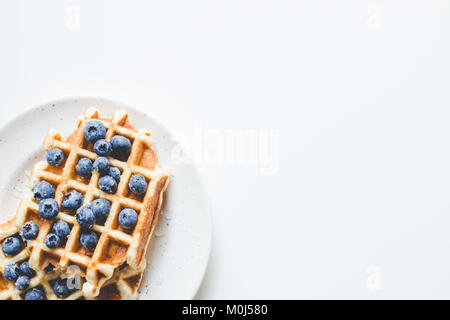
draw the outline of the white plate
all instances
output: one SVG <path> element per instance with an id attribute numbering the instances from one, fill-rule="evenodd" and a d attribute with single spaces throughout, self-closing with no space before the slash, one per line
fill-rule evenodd
<path id="1" fill-rule="evenodd" d="M 192 299 L 200 286 L 208 263 L 211 243 L 211 221 L 209 200 L 200 178 L 194 166 L 172 163 L 171 152 L 178 143 L 172 139 L 168 131 L 146 114 L 122 103 L 100 98 L 83 97 L 63 99 L 47 103 L 34 108 L 19 116 L 0 129 L 0 156 L 2 168 L 0 172 L 0 198 L 2 209 L 0 213 L 0 219 L 3 220 L 14 215 L 20 199 L 27 187 L 27 180 L 33 164 L 44 158 L 42 142 L 48 129 L 55 128 L 65 137 L 75 129 L 77 117 L 89 107 L 97 107 L 103 116 L 110 117 L 115 110 L 122 109 L 129 113 L 131 123 L 138 128 L 147 128 L 152 132 L 160 166 L 171 168 L 171 178 L 158 224 L 153 235 L 147 255 L 148 265 L 140 290 L 140 299 Z"/>

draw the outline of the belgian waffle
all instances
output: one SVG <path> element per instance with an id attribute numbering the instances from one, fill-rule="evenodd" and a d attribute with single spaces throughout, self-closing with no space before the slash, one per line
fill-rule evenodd
<path id="1" fill-rule="evenodd" d="M 138 294 L 138 290 L 145 267 L 145 260 L 136 270 L 128 266 L 117 269 L 114 274 L 105 284 L 100 290 L 99 296 L 94 299 L 101 300 L 127 300 L 136 299 Z M 74 300 L 91 299 L 93 298 L 84 296 L 81 287 L 85 282 L 85 278 L 80 276 L 77 281 L 80 289 L 72 292 L 68 297 L 62 298 L 58 297 L 54 292 L 52 288 L 55 280 L 62 276 L 56 271 L 35 270 L 36 272 L 35 276 L 31 277 L 29 289 L 36 288 L 40 288 L 44 291 L 46 299 L 51 300 Z M 24 298 L 25 291 L 18 290 L 13 282 L 7 280 L 2 272 L 6 265 L 24 262 L 29 259 L 30 251 L 30 247 L 24 246 L 18 254 L 12 257 L 6 256 L 0 250 L 0 300 L 19 300 Z M 18 236 L 19 231 L 14 220 L 11 220 L 0 225 L 0 242 L 11 236 Z M 75 273 L 72 276 L 66 273 L 66 277 L 74 279 Z"/>
<path id="2" fill-rule="evenodd" d="M 129 265 L 123 268 L 119 268 L 109 280 L 107 280 L 101 289 L 99 295 L 95 298 L 98 300 L 132 300 L 137 299 L 138 295 L 138 290 L 142 279 L 143 273 L 145 269 L 145 260 L 138 269 L 131 268 Z"/>
<path id="3" fill-rule="evenodd" d="M 45 244 L 45 238 L 54 222 L 40 217 L 37 204 L 31 191 L 22 198 L 15 220 L 16 228 L 31 220 L 39 225 L 39 234 L 35 240 L 29 241 L 30 265 L 34 270 L 43 270 L 51 263 L 59 274 L 63 274 L 72 266 L 77 266 L 86 281 L 83 285 L 83 297 L 94 298 L 98 296 L 103 285 L 113 277 L 112 283 L 116 283 L 119 292 L 132 295 L 131 291 L 127 292 L 123 275 L 128 274 L 140 274 L 143 269 L 147 246 L 158 217 L 163 195 L 169 180 L 169 172 L 158 167 L 156 154 L 152 146 L 151 133 L 144 129 L 137 130 L 128 122 L 128 113 L 118 110 L 111 119 L 100 118 L 98 110 L 90 108 L 79 118 L 77 129 L 65 140 L 56 130 L 49 130 L 44 141 L 44 149 L 59 148 L 66 154 L 64 165 L 57 168 L 51 166 L 46 162 L 39 162 L 33 168 L 29 182 L 31 188 L 40 181 L 46 181 L 53 185 L 55 192 L 55 200 L 59 203 L 61 210 L 55 219 L 66 221 L 72 228 L 64 247 L 49 249 Z M 131 153 L 125 162 L 109 156 L 110 163 L 121 170 L 122 174 L 115 194 L 107 194 L 98 188 L 99 173 L 94 171 L 89 179 L 83 178 L 76 173 L 75 167 L 79 159 L 85 157 L 94 161 L 98 156 L 93 152 L 93 144 L 84 139 L 83 129 L 87 122 L 92 119 L 101 120 L 107 129 L 106 139 L 110 140 L 115 134 L 126 136 L 132 143 Z M 94 200 L 100 198 L 109 200 L 112 205 L 108 217 L 104 223 L 94 225 L 92 229 L 98 234 L 99 240 L 94 251 L 90 251 L 82 247 L 79 240 L 81 229 L 77 223 L 73 212 L 64 211 L 61 205 L 64 195 L 73 190 L 83 193 L 83 205 L 87 205 Z M 132 208 L 138 212 L 138 222 L 132 231 L 125 229 L 118 224 L 118 214 L 124 208 Z M 132 174 L 141 174 L 149 181 L 146 193 L 141 197 L 135 195 L 128 190 L 128 183 Z M 122 267 L 128 273 L 114 272 Z"/>

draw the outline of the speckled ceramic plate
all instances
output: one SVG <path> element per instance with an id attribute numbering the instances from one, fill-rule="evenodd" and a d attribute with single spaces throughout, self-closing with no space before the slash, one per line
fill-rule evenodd
<path id="1" fill-rule="evenodd" d="M 0 159 L 2 159 L 2 168 L 0 172 L 0 199 L 2 206 L 0 219 L 4 220 L 14 215 L 22 195 L 27 189 L 27 180 L 33 164 L 44 158 L 42 142 L 48 129 L 53 128 L 66 136 L 75 129 L 77 117 L 89 107 L 97 107 L 102 115 L 109 117 L 119 108 L 129 113 L 131 123 L 138 128 L 147 128 L 152 132 L 160 165 L 171 168 L 171 181 L 167 190 L 159 221 L 152 238 L 147 255 L 148 265 L 140 290 L 140 299 L 192 299 L 199 288 L 208 263 L 211 243 L 211 221 L 209 199 L 194 166 L 177 164 L 172 161 L 171 152 L 179 143 L 173 140 L 167 130 L 145 113 L 122 103 L 101 98 L 81 97 L 54 101 L 38 106 L 19 116 L 0 129 Z"/>

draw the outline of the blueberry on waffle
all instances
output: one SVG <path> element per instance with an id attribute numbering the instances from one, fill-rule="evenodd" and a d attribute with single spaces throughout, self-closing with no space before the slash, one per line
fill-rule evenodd
<path id="1" fill-rule="evenodd" d="M 162 201 L 169 179 L 168 171 L 158 167 L 156 154 L 152 146 L 151 134 L 145 129 L 136 130 L 128 121 L 128 113 L 118 110 L 111 119 L 100 118 L 98 110 L 90 108 L 79 119 L 77 129 L 65 140 L 54 129 L 48 132 L 44 141 L 46 151 L 58 149 L 64 154 L 64 159 L 55 166 L 46 161 L 39 162 L 33 168 L 29 182 L 31 190 L 21 201 L 15 220 L 16 235 L 24 223 L 32 221 L 38 226 L 39 231 L 36 237 L 26 241 L 24 249 L 15 256 L 19 256 L 24 252 L 22 259 L 29 257 L 29 266 L 39 274 L 50 265 L 54 266 L 55 278 L 66 276 L 74 265 L 80 272 L 84 282 L 80 293 L 72 293 L 66 298 L 75 297 L 90 299 L 98 297 L 132 298 L 136 296 L 145 264 L 145 255 L 150 238 L 157 221 Z M 118 168 L 109 175 L 110 170 L 95 170 L 91 164 L 101 157 L 97 153 L 110 155 L 106 157 L 111 168 Z M 125 209 L 131 209 L 137 213 L 137 222 L 127 217 L 125 225 L 119 223 L 119 214 Z M 111 143 L 111 152 L 104 153 L 94 150 L 95 142 L 103 139 Z M 65 222 L 65 230 L 71 230 L 62 238 L 52 227 L 58 221 Z M 90 207 L 97 199 L 103 199 L 109 203 L 109 212 L 103 212 L 104 208 Z M 52 203 L 45 212 L 44 217 L 40 214 L 39 205 L 41 201 Z M 47 299 L 60 296 L 48 292 L 46 285 L 40 283 Z M 78 213 L 81 207 L 93 213 L 94 221 L 91 215 L 79 217 Z M 59 281 L 57 286 L 58 292 L 67 292 Z M 35 288 L 36 282 L 31 279 L 28 288 Z M 54 199 L 58 206 L 45 199 Z M 29 295 L 40 297 L 39 293 Z M 18 249 L 13 246 L 12 251 Z M 48 286 L 53 289 L 54 284 Z"/>

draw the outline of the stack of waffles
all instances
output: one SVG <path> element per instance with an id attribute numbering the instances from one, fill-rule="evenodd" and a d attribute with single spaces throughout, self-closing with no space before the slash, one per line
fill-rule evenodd
<path id="1" fill-rule="evenodd" d="M 29 182 L 30 190 L 22 199 L 15 217 L 9 221 L 0 225 L 0 242 L 4 245 L 5 241 L 12 237 L 20 240 L 20 250 L 14 254 L 6 254 L 4 250 L 0 251 L 0 299 L 25 299 L 33 296 L 30 291 L 38 289 L 42 299 L 137 299 L 138 290 L 146 264 L 145 256 L 149 241 L 158 219 L 164 193 L 169 182 L 169 171 L 158 167 L 156 154 L 152 146 L 151 133 L 144 129 L 137 130 L 128 122 L 128 113 L 118 110 L 111 119 L 101 118 L 97 109 L 91 107 L 79 118 L 77 129 L 64 140 L 56 130 L 50 130 L 45 137 L 44 144 L 46 151 L 56 148 L 64 152 L 64 162 L 58 166 L 52 166 L 46 161 L 38 162 L 32 170 Z M 87 158 L 94 162 L 99 156 L 95 153 L 93 144 L 86 139 L 83 131 L 87 123 L 93 120 L 100 121 L 106 129 L 105 139 L 109 140 L 117 135 L 128 138 L 131 143 L 131 150 L 127 158 L 108 156 L 109 164 L 121 170 L 121 175 L 115 193 L 106 193 L 99 188 L 100 173 L 94 170 L 89 177 L 81 177 L 75 168 L 80 158 Z M 106 220 L 96 222 L 91 229 L 97 236 L 98 241 L 95 247 L 89 249 L 83 246 L 79 239 L 83 229 L 77 221 L 75 212 L 64 209 L 62 205 L 63 200 L 72 190 L 82 194 L 83 206 L 87 206 L 96 199 L 107 199 L 111 205 Z M 54 189 L 54 198 L 61 208 L 54 219 L 44 219 L 40 213 L 39 204 L 32 189 L 40 181 L 47 181 Z M 4 271 L 7 266 L 18 265 L 27 261 L 34 272 L 29 278 L 29 285 L 21 291 Z M 56 220 L 66 222 L 71 229 L 64 243 L 54 248 L 49 248 L 46 243 L 46 238 Z M 119 212 L 128 207 L 138 213 L 137 221 L 133 228 L 125 228 L 119 222 Z M 140 196 L 130 191 L 129 182 L 132 175 L 142 175 L 147 182 L 147 191 Z M 23 239 L 21 229 L 24 224 L 31 221 L 38 226 L 38 234 L 32 239 Z M 55 282 L 66 281 L 66 286 L 70 289 L 69 294 L 62 295 L 54 290 Z"/>

